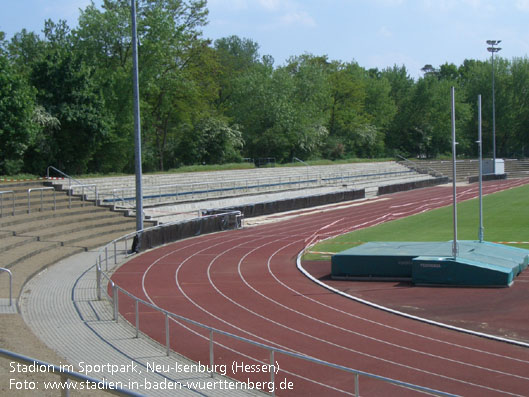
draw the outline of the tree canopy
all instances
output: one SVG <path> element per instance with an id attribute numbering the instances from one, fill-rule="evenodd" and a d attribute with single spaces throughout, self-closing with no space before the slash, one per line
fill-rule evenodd
<path id="1" fill-rule="evenodd" d="M 209 21 L 206 0 L 138 0 L 139 64 L 144 168 L 148 171 L 163 170 L 189 164 L 237 162 L 245 158 L 273 157 L 279 162 L 291 161 L 294 156 L 301 159 L 364 157 L 388 157 L 397 153 L 409 157 L 433 157 L 448 154 L 451 150 L 450 89 L 455 86 L 458 142 L 458 154 L 475 157 L 477 150 L 477 96 L 482 94 L 484 146 L 485 155 L 492 154 L 492 63 L 468 58 L 463 64 L 425 65 L 419 78 L 413 79 L 404 65 L 383 69 L 366 69 L 354 61 L 344 62 L 313 54 L 294 55 L 282 65 L 276 65 L 270 55 L 260 53 L 259 43 L 233 35 L 213 41 L 204 38 L 201 30 Z M 131 60 L 130 5 L 128 0 L 104 0 L 100 9 L 92 3 L 81 11 L 77 27 L 72 29 L 63 21 L 44 21 L 42 36 L 24 29 L 9 40 L 0 31 L 0 175 L 21 172 L 43 173 L 46 166 L 52 164 L 69 173 L 102 172 L 132 172 L 134 167 Z M 529 61 L 526 57 L 509 60 L 498 57 L 495 63 L 496 143 L 498 157 L 527 156 L 529 133 Z"/>

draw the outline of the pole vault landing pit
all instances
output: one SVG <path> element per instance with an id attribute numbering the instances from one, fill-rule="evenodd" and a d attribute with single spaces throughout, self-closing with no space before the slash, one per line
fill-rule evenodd
<path id="1" fill-rule="evenodd" d="M 447 286 L 500 287 L 508 287 L 514 282 L 514 278 L 528 266 L 529 258 L 529 250 L 522 249 L 488 242 L 468 241 L 458 241 L 458 253 L 455 258 L 452 254 L 453 241 L 447 242 L 372 242 L 332 255 L 331 278 L 336 279 L 363 280 L 406 280 L 418 285 Z"/>

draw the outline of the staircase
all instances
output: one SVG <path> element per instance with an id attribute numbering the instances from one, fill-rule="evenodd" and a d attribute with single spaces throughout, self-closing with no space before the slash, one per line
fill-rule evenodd
<path id="1" fill-rule="evenodd" d="M 506 159 L 504 165 L 505 163 L 505 170 L 508 179 L 517 178 L 525 178 L 529 177 L 529 160 Z"/>
<path id="2" fill-rule="evenodd" d="M 0 184 L 0 191 L 9 192 L 2 194 L 0 225 L 0 267 L 9 269 L 13 275 L 13 297 L 17 298 L 25 282 L 35 274 L 50 265 L 64 258 L 79 252 L 97 248 L 120 236 L 135 230 L 135 218 L 125 217 L 123 212 L 112 212 L 108 208 L 95 206 L 93 202 L 83 202 L 80 197 L 69 197 L 67 193 L 47 188 L 40 181 L 20 183 Z M 0 277 L 0 298 L 7 298 L 9 293 L 7 286 L 9 282 L 7 273 L 1 272 Z M 28 188 L 31 190 L 28 200 Z M 153 225 L 146 222 L 146 227 Z"/>

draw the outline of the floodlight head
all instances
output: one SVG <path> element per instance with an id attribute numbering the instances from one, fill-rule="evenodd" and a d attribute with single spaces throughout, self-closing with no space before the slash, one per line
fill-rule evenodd
<path id="1" fill-rule="evenodd" d="M 498 47 L 488 47 L 487 50 L 492 53 L 498 52 L 502 49 Z"/>
<path id="2" fill-rule="evenodd" d="M 501 40 L 487 40 L 486 43 L 493 46 L 495 45 L 499 45 L 497 44 L 501 43 Z"/>

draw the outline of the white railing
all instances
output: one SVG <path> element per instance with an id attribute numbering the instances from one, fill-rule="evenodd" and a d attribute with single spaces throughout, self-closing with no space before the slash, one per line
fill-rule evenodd
<path id="1" fill-rule="evenodd" d="M 262 362 L 275 368 L 275 355 L 280 354 L 349 373 L 353 376 L 351 382 L 354 395 L 358 397 L 360 387 L 359 382 L 361 377 L 377 380 L 405 388 L 437 396 L 455 396 L 451 394 L 429 388 L 408 383 L 358 370 L 267 345 L 214 328 L 170 312 L 137 297 L 133 295 L 115 283 L 111 278 L 111 271 L 120 263 L 119 256 L 123 259 L 128 258 L 128 240 L 135 238 L 136 232 L 121 237 L 111 242 L 101 249 L 96 264 L 96 279 L 98 299 L 102 299 L 103 295 L 112 303 L 114 321 L 119 322 L 119 296 L 130 298 L 134 303 L 134 319 L 135 335 L 137 339 L 140 334 L 140 320 L 139 311 L 140 304 L 161 314 L 164 319 L 165 350 L 167 355 L 171 353 L 169 320 L 184 322 L 207 331 L 208 335 L 210 368 L 215 368 L 215 356 L 214 351 L 215 335 L 221 335 L 240 342 L 267 350 L 269 354 L 269 363 Z M 274 382 L 274 371 L 270 370 L 270 382 Z M 125 248 L 120 250 L 116 247 L 121 243 Z M 155 228 L 163 227 L 168 225 L 160 225 Z M 104 285 L 103 280 L 108 282 Z"/>
<path id="2" fill-rule="evenodd" d="M 14 191 L 10 190 L 8 191 L 0 191 L 0 217 L 3 217 L 3 195 L 6 194 L 11 194 L 12 196 L 12 214 L 14 217 L 15 213 L 15 195 Z"/>
<path id="3" fill-rule="evenodd" d="M 69 208 L 71 208 L 71 198 L 74 193 L 75 188 L 76 189 L 81 189 L 81 198 L 82 204 L 84 207 L 84 202 L 86 201 L 85 190 L 85 188 L 94 188 L 90 190 L 93 190 L 95 194 L 94 206 L 98 204 L 98 189 L 97 184 L 79 184 L 77 185 L 71 185 L 68 187 L 69 193 Z"/>
<path id="4" fill-rule="evenodd" d="M 9 278 L 9 306 L 12 306 L 12 273 L 9 269 L 1 267 L 0 268 L 0 272 L 5 272 L 8 274 Z"/>
<path id="5" fill-rule="evenodd" d="M 28 215 L 31 211 L 31 192 L 34 191 L 40 191 L 40 211 L 43 211 L 43 192 L 46 191 L 52 190 L 53 191 L 53 195 L 54 203 L 53 209 L 56 210 L 56 192 L 54 187 L 44 187 L 42 188 L 34 188 L 28 189 L 27 194 L 28 210 L 27 208 Z"/>

